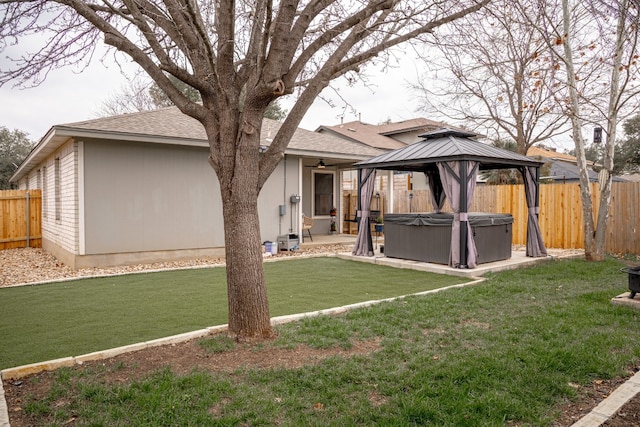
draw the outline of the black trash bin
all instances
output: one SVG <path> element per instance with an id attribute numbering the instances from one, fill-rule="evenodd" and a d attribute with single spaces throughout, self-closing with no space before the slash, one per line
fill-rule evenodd
<path id="1" fill-rule="evenodd" d="M 635 267 L 631 267 L 623 268 L 620 270 L 628 274 L 628 285 L 630 292 L 629 298 L 633 299 L 635 297 L 636 293 L 640 292 L 640 265 Z"/>

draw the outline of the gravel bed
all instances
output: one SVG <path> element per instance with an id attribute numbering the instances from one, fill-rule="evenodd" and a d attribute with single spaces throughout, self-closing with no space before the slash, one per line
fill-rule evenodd
<path id="1" fill-rule="evenodd" d="M 129 265 L 125 266 L 102 268 L 86 268 L 74 270 L 57 260 L 54 256 L 39 248 L 22 248 L 14 249 L 0 250 L 0 287 L 61 280 L 73 278 L 99 276 L 140 272 L 224 265 L 224 258 L 216 257 L 206 257 L 158 263 Z M 281 252 L 277 255 L 266 257 L 264 259 L 294 257 L 325 253 L 333 253 L 350 251 L 353 246 L 345 245 L 329 245 L 301 249 L 290 252 Z"/>

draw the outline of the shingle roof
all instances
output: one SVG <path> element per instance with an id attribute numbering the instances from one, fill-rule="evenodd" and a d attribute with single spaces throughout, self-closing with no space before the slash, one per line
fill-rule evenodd
<path id="1" fill-rule="evenodd" d="M 426 131 L 450 127 L 445 123 L 431 120 L 424 118 L 414 118 L 398 122 L 395 122 L 378 125 L 378 132 L 382 135 L 390 135 L 416 130 Z"/>
<path id="2" fill-rule="evenodd" d="M 198 140 L 206 143 L 207 139 L 203 126 L 196 120 L 182 113 L 174 106 L 161 109 L 127 114 L 72 123 L 59 126 L 68 129 L 78 129 L 99 131 L 116 135 L 131 134 L 175 139 L 177 143 L 184 140 Z M 291 140 L 288 147 L 288 151 L 295 150 L 321 152 L 327 157 L 343 155 L 351 155 L 361 157 L 368 157 L 380 154 L 380 150 L 342 139 L 331 135 L 314 132 L 298 128 Z M 264 118 L 261 136 L 264 143 L 268 145 L 267 138 L 276 134 L 282 124 L 277 121 Z"/>
<path id="3" fill-rule="evenodd" d="M 418 131 L 422 132 L 426 132 L 449 127 L 447 124 L 423 118 L 413 118 L 405 121 L 374 125 L 357 121 L 331 126 L 320 126 L 315 132 L 338 134 L 341 137 L 373 147 L 386 150 L 391 150 L 404 147 L 407 144 L 392 137 L 394 135 Z"/>
<path id="4" fill-rule="evenodd" d="M 71 138 L 99 138 L 108 140 L 137 141 L 208 147 L 208 143 L 203 126 L 194 119 L 181 113 L 175 106 L 161 109 L 120 115 L 53 126 L 32 150 L 10 179 L 15 182 L 26 175 L 29 171 Z M 317 158 L 331 159 L 335 162 L 346 164 L 379 155 L 382 150 L 327 134 L 323 134 L 298 128 L 295 132 L 285 152 L 289 154 Z M 269 145 L 268 137 L 276 135 L 282 123 L 264 118 L 261 134 L 261 144 Z"/>
<path id="5" fill-rule="evenodd" d="M 556 181 L 579 181 L 579 169 L 577 165 L 577 158 L 569 154 L 561 153 L 538 146 L 532 146 L 527 152 L 527 156 L 532 156 L 541 157 L 544 162 L 544 158 L 551 159 L 547 162 L 550 166 L 549 176 L 543 178 L 552 179 Z M 591 169 L 588 164 L 587 171 L 590 182 L 598 182 L 598 173 Z M 613 176 L 612 179 L 615 182 L 623 182 L 628 180 L 625 177 Z"/>
<path id="6" fill-rule="evenodd" d="M 317 133 L 328 134 L 334 133 L 345 139 L 365 145 L 384 150 L 390 150 L 404 147 L 406 144 L 383 135 L 378 134 L 378 126 L 360 122 L 350 122 L 341 125 L 333 126 L 321 126 L 316 131 Z"/>
<path id="7" fill-rule="evenodd" d="M 528 149 L 527 154 L 529 156 L 537 156 L 561 160 L 568 161 L 576 163 L 577 161 L 576 157 L 569 154 L 563 153 L 558 152 L 546 149 L 542 147 L 537 146 L 533 146 Z"/>

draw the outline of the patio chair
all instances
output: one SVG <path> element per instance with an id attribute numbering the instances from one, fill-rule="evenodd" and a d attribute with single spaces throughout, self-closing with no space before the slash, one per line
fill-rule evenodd
<path id="1" fill-rule="evenodd" d="M 314 219 L 303 214 L 302 233 L 302 242 L 304 242 L 304 233 L 305 229 L 309 234 L 309 238 L 313 241 L 313 239 L 310 231 L 313 226 L 314 220 Z"/>

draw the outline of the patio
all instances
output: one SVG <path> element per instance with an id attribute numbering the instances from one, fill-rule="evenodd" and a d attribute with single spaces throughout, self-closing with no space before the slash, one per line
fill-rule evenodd
<path id="1" fill-rule="evenodd" d="M 445 265 L 392 258 L 386 257 L 379 249 L 384 246 L 384 237 L 378 237 L 377 248 L 374 241 L 374 257 L 355 256 L 350 253 L 341 253 L 337 255 L 345 259 L 400 268 L 404 268 L 462 277 L 478 277 L 489 273 L 519 268 L 519 267 L 532 266 L 553 259 L 564 259 L 584 256 L 584 250 L 578 249 L 557 249 L 547 248 L 547 257 L 532 258 L 526 256 L 526 248 L 522 246 L 513 246 L 511 259 L 482 264 L 473 269 L 462 269 L 450 267 Z M 313 235 L 313 241 L 307 238 L 301 247 L 306 248 L 317 246 L 336 245 L 355 245 L 356 235 L 336 234 L 334 235 Z"/>

